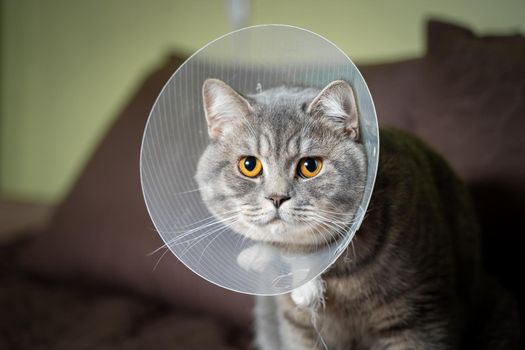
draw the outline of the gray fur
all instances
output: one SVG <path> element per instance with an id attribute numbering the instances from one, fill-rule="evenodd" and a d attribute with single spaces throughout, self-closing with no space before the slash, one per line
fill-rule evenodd
<path id="1" fill-rule="evenodd" d="M 344 214 L 354 212 L 362 197 L 366 174 L 366 158 L 363 146 L 349 137 L 347 133 L 339 129 L 341 122 L 313 111 L 309 112 L 308 107 L 321 90 L 279 87 L 244 98 L 239 96 L 223 83 L 216 81 L 217 86 L 204 89 L 209 127 L 213 132 L 212 141 L 200 159 L 196 176 L 204 201 L 215 216 L 225 219 L 233 210 L 240 220 L 233 226 L 234 230 L 255 240 L 281 246 L 290 249 L 314 249 L 318 245 L 337 239 L 343 228 L 351 222 L 352 217 Z M 297 176 L 297 164 L 303 157 L 322 157 L 323 165 L 320 173 L 313 179 L 304 179 Z M 242 175 L 238 169 L 239 159 L 244 156 L 255 156 L 263 162 L 263 175 L 254 179 Z M 291 198 L 277 210 L 267 198 L 272 194 L 283 195 Z M 239 104 L 239 107 L 223 106 L 217 101 L 218 108 L 213 108 L 215 98 Z M 325 228 L 336 219 L 340 227 Z M 225 97 L 206 95 L 208 90 L 220 95 L 229 95 Z M 232 118 L 229 110 L 242 112 Z M 309 219 L 315 215 L 318 221 L 327 221 L 322 223 Z M 268 223 L 278 216 L 281 220 Z M 251 108 L 244 108 L 246 100 Z M 341 192 L 341 188 L 349 189 Z"/>
<path id="2" fill-rule="evenodd" d="M 296 306 L 289 295 L 258 298 L 256 310 L 256 345 L 260 350 L 295 349 L 322 349 L 324 343 L 331 349 L 458 349 L 463 348 L 512 349 L 517 347 L 519 336 L 515 302 L 481 269 L 477 225 L 467 191 L 444 161 L 418 139 L 399 131 L 382 129 L 380 159 L 376 186 L 366 218 L 347 251 L 322 277 L 326 289 L 323 306 L 316 310 L 302 309 Z M 249 108 L 243 107 L 244 115 L 227 120 L 229 128 L 222 124 L 210 134 L 212 141 L 200 160 L 197 176 L 203 198 L 212 212 L 219 218 L 227 217 L 226 211 L 236 210 L 244 222 L 233 227 L 236 231 L 258 241 L 276 244 L 284 248 L 320 245 L 338 234 L 338 228 L 328 223 L 310 231 L 313 218 L 320 213 L 334 213 L 331 219 L 339 225 L 347 226 L 362 195 L 366 172 L 366 160 L 354 119 L 343 127 L 315 103 L 321 92 L 315 89 L 289 88 L 282 87 L 244 98 L 234 103 L 249 102 Z M 316 155 L 325 159 L 323 172 L 309 181 L 295 177 L 298 158 Z M 290 195 L 280 229 L 273 229 L 264 223 L 277 212 L 265 197 L 273 193 Z M 238 173 L 238 159 L 248 154 L 263 159 L 263 176 L 249 180 Z"/>

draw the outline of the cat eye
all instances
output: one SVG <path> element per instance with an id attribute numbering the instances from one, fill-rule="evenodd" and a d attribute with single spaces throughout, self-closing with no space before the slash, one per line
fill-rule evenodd
<path id="1" fill-rule="evenodd" d="M 319 158 L 309 157 L 305 157 L 307 158 L 302 158 L 299 162 L 297 172 L 300 177 L 305 178 L 310 178 L 314 177 L 319 174 L 323 164 L 322 160 Z"/>
<path id="2" fill-rule="evenodd" d="M 245 156 L 247 157 L 242 157 L 239 161 L 238 168 L 239 166 L 239 171 L 244 175 L 248 177 L 253 178 L 257 177 L 262 171 L 262 164 L 260 160 L 255 157 L 251 156 Z"/>

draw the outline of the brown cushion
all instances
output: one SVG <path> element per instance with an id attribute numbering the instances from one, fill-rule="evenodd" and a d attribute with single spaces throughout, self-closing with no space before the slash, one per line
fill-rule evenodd
<path id="1" fill-rule="evenodd" d="M 487 266 L 518 294 L 525 294 L 516 277 L 520 273 L 518 267 L 522 265 L 521 258 L 525 252 L 525 239 L 516 228 L 523 226 L 522 219 L 525 215 L 525 143 L 522 136 L 525 128 L 525 38 L 518 34 L 506 36 L 477 36 L 468 29 L 439 21 L 432 21 L 428 23 L 427 44 L 427 53 L 424 59 L 377 66 L 362 67 L 363 74 L 371 90 L 377 109 L 380 123 L 399 127 L 416 133 L 442 153 L 469 186 L 473 195 L 482 226 L 484 246 L 484 256 Z"/>
<path id="2" fill-rule="evenodd" d="M 514 188 L 525 189 L 525 167 L 522 163 L 525 145 L 520 136 L 525 123 L 525 38 L 520 35 L 496 37 L 478 37 L 465 28 L 432 20 L 428 25 L 427 43 L 427 56 L 423 59 L 384 65 L 361 67 L 363 74 L 371 90 L 381 124 L 395 126 L 415 132 L 426 140 L 445 156 L 464 179 L 470 183 L 503 182 Z"/>
<path id="3" fill-rule="evenodd" d="M 250 318 L 251 299 L 245 295 L 227 291 L 209 283 L 195 275 L 180 263 L 171 253 L 165 254 L 157 267 L 153 270 L 162 253 L 151 256 L 146 255 L 163 244 L 149 219 L 142 195 L 139 176 L 139 153 L 143 131 L 151 107 L 166 81 L 182 62 L 180 58 L 172 57 L 160 69 L 149 76 L 122 112 L 94 154 L 71 192 L 56 213 L 49 228 L 22 254 L 22 263 L 30 269 L 57 278 L 75 278 L 101 281 L 114 286 L 130 288 L 145 294 L 160 297 L 177 306 L 192 310 L 207 312 L 239 324 L 245 324 Z"/>
<path id="4" fill-rule="evenodd" d="M 425 67 L 428 77 L 429 93 L 416 99 L 415 113 L 430 112 L 424 125 L 417 127 L 419 133 L 438 148 L 468 182 L 475 201 L 483 231 L 484 255 L 487 266 L 508 286 L 519 296 L 525 296 L 525 288 L 515 277 L 521 273 L 522 257 L 525 252 L 525 238 L 516 227 L 522 227 L 525 214 L 525 143 L 522 136 L 525 129 L 525 37 L 521 35 L 478 37 L 466 29 L 432 21 L 429 26 L 429 47 Z M 522 299 L 522 310 L 525 305 Z"/>
<path id="5" fill-rule="evenodd" d="M 19 250 L 23 248 L 27 240 L 21 239 L 0 245 L 0 349 L 77 350 L 83 349 L 110 350 L 137 350 L 141 349 L 168 350 L 192 350 L 208 349 L 219 350 L 250 349 L 251 334 L 243 329 L 239 329 L 204 315 L 192 315 L 168 308 L 165 304 L 148 298 L 140 298 L 136 294 L 98 288 L 87 288 L 81 285 L 64 283 L 56 284 L 34 277 L 18 269 L 13 260 Z"/>

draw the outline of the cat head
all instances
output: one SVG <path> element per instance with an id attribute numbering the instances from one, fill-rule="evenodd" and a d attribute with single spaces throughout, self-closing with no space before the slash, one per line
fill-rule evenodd
<path id="1" fill-rule="evenodd" d="M 202 90 L 205 115 L 211 141 L 199 161 L 196 177 L 203 200 L 212 213 L 235 231 L 255 241 L 299 247 L 316 247 L 338 239 L 350 225 L 363 194 L 366 175 L 366 158 L 363 145 L 359 141 L 358 109 L 352 87 L 344 81 L 334 81 L 323 89 L 278 87 L 253 95 L 243 96 L 225 83 L 216 79 L 209 79 L 204 82 Z"/>

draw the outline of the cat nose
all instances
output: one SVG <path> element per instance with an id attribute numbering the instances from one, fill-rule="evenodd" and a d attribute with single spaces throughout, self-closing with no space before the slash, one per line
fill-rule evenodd
<path id="1" fill-rule="evenodd" d="M 281 205 L 283 203 L 291 198 L 292 197 L 280 195 L 271 195 L 265 198 L 269 200 L 270 200 L 276 208 L 279 208 Z"/>

